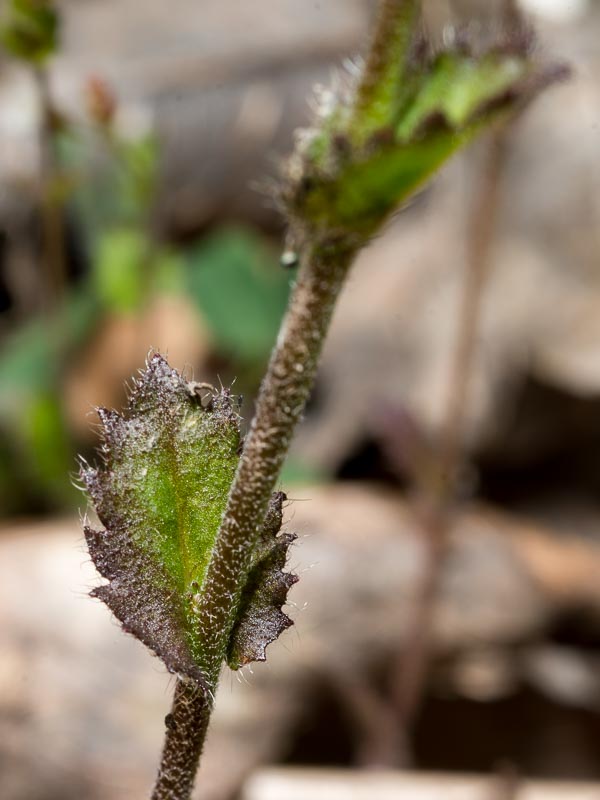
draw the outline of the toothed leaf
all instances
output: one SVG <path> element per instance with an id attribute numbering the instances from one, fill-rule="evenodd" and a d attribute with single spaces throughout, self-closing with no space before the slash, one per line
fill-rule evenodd
<path id="1" fill-rule="evenodd" d="M 235 399 L 226 390 L 212 397 L 206 408 L 188 383 L 158 355 L 154 355 L 137 383 L 124 414 L 99 409 L 104 437 L 104 466 L 99 469 L 84 467 L 81 474 L 105 530 L 84 529 L 89 550 L 98 571 L 109 582 L 93 591 L 110 608 L 126 630 L 136 636 L 162 659 L 169 670 L 203 682 L 202 638 L 194 609 L 209 564 L 239 456 L 240 432 Z"/>
<path id="2" fill-rule="evenodd" d="M 549 83 L 567 74 L 565 68 L 541 66 L 532 57 L 529 38 L 522 33 L 480 55 L 464 49 L 439 53 L 427 58 L 418 23 L 417 0 L 384 2 L 372 51 L 357 85 L 335 104 L 330 99 L 316 129 L 307 133 L 291 161 L 283 197 L 295 226 L 318 241 L 364 243 L 396 208 L 429 179 L 445 161 L 493 123 L 515 113 Z"/>
<path id="3" fill-rule="evenodd" d="M 458 131 L 472 123 L 478 114 L 484 114 L 495 101 L 514 102 L 523 91 L 519 84 L 527 74 L 530 67 L 527 57 L 500 53 L 490 53 L 478 58 L 467 54 L 455 53 L 442 53 L 432 64 L 427 72 L 421 79 L 417 90 L 403 111 L 396 127 L 396 136 L 400 142 L 408 142 L 420 134 L 427 136 L 431 129 L 438 127 L 437 121 L 441 119 L 449 132 Z M 517 93 L 510 99 L 505 95 L 511 88 Z"/>
<path id="4" fill-rule="evenodd" d="M 227 656 L 227 664 L 235 670 L 253 661 L 266 661 L 266 647 L 277 639 L 281 633 L 294 623 L 281 609 L 286 602 L 288 590 L 298 581 L 297 575 L 283 571 L 291 544 L 297 537 L 293 534 L 281 534 L 282 508 L 285 495 L 279 491 L 272 496 L 268 512 L 252 557 L 248 579 L 242 594 L 235 625 L 230 640 Z"/>

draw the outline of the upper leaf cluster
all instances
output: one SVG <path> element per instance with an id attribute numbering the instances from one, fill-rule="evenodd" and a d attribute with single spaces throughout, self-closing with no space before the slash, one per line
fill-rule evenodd
<path id="1" fill-rule="evenodd" d="M 434 54 L 424 40 L 419 22 L 417 0 L 389 0 L 383 2 L 368 60 L 340 94 L 325 93 L 316 126 L 303 134 L 288 167 L 282 195 L 293 225 L 306 237 L 328 243 L 345 241 L 359 245 L 375 233 L 390 213 L 420 187 L 450 156 L 494 122 L 516 112 L 542 88 L 562 74 L 561 69 L 540 66 L 533 57 L 530 37 L 517 33 L 479 54 L 465 44 Z"/>

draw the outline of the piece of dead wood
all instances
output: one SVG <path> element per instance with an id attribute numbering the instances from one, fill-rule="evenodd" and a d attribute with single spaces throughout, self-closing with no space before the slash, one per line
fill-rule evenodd
<path id="1" fill-rule="evenodd" d="M 491 794 L 491 780 L 485 777 L 411 773 L 362 773 L 354 771 L 328 770 L 271 769 L 259 772 L 250 778 L 244 789 L 241 800 L 439 800 L 442 796 L 446 800 L 486 800 Z M 521 784 L 514 795 L 515 800 L 598 800 L 600 796 L 600 784 L 557 782 L 526 781 Z"/>

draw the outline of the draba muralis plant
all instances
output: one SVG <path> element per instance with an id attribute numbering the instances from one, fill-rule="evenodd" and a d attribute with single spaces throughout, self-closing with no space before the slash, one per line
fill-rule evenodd
<path id="1" fill-rule="evenodd" d="M 185 800 L 190 797 L 223 662 L 235 669 L 253 660 L 265 660 L 265 648 L 291 623 L 281 608 L 295 577 L 284 571 L 287 549 L 294 536 L 279 533 L 284 495 L 273 493 L 295 429 L 312 388 L 320 354 L 333 309 L 354 258 L 400 204 L 419 188 L 451 155 L 485 129 L 514 115 L 541 89 L 561 75 L 560 69 L 541 66 L 534 57 L 527 37 L 517 34 L 476 55 L 463 44 L 447 52 L 431 53 L 422 37 L 417 0 L 381 0 L 369 50 L 337 95 L 325 95 L 314 128 L 303 133 L 283 175 L 280 198 L 289 221 L 289 237 L 283 263 L 299 262 L 299 272 L 284 321 L 257 399 L 255 415 L 242 445 L 236 400 L 226 391 L 207 395 L 197 384 L 188 384 L 160 355 L 153 355 L 135 387 L 124 415 L 100 409 L 104 438 L 101 468 L 82 467 L 82 476 L 104 530 L 85 529 L 91 555 L 106 583 L 94 590 L 128 630 L 154 651 L 177 677 L 172 712 L 166 717 L 166 737 L 152 800 Z"/>

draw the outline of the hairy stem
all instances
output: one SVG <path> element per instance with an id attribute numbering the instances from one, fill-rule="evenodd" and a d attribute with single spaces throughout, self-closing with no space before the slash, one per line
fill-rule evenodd
<path id="1" fill-rule="evenodd" d="M 220 533 L 205 581 L 198 617 L 205 639 L 206 662 L 203 666 L 209 684 L 215 691 L 230 632 L 233 610 L 237 605 L 252 550 L 291 442 L 294 430 L 301 417 L 314 384 L 318 362 L 335 303 L 357 248 L 323 247 L 308 247 L 302 259 L 298 277 L 280 333 L 258 396 L 256 411 L 230 494 Z M 211 712 L 205 695 L 193 692 L 189 685 L 178 682 L 167 731 L 158 780 L 151 800 L 187 800 L 190 795 Z"/>
<path id="2" fill-rule="evenodd" d="M 414 0 L 381 0 L 378 9 L 376 21 L 363 76 L 359 84 L 354 105 L 354 125 L 361 129 L 361 120 L 368 118 L 371 127 L 383 124 L 389 117 L 389 109 L 398 90 L 398 75 L 403 68 L 402 59 L 406 59 L 413 31 L 411 22 L 418 13 L 420 4 Z"/>
<path id="3" fill-rule="evenodd" d="M 198 624 L 204 639 L 204 661 L 202 665 L 207 684 L 215 691 L 250 559 L 297 424 L 301 418 L 314 384 L 319 359 L 335 305 L 354 257 L 364 242 L 357 238 L 350 242 L 325 233 L 306 232 L 306 242 L 302 254 L 297 281 L 257 399 L 256 410 L 232 486 L 220 531 L 204 582 L 198 609 Z M 169 724 L 180 732 L 176 740 L 169 727 L 153 800 L 188 800 L 206 733 L 211 708 L 204 705 L 200 695 L 183 703 L 179 698 L 183 689 L 178 685 Z M 405 0 L 381 0 L 379 21 L 362 81 L 365 87 L 377 85 L 383 67 L 375 52 L 382 46 L 388 54 L 386 39 L 396 35 L 397 28 L 392 29 L 383 24 L 388 15 L 405 8 Z M 168 783 L 161 777 L 172 773 L 173 750 L 179 748 L 186 755 L 176 768 L 183 772 L 176 783 Z M 198 721 L 197 729 L 188 725 L 187 721 L 195 716 Z"/>
<path id="4" fill-rule="evenodd" d="M 396 174 L 384 177 L 380 190 L 381 141 L 393 137 L 403 91 L 407 56 L 414 40 L 416 17 L 422 4 L 417 0 L 380 0 L 374 36 L 347 120 L 342 114 L 340 130 L 324 148 L 338 152 L 336 158 L 326 159 L 333 174 L 321 174 L 318 136 L 311 147 L 301 148 L 290 172 L 286 202 L 301 240 L 305 242 L 296 285 L 258 397 L 256 411 L 231 488 L 221 526 L 195 609 L 203 651 L 197 658 L 207 685 L 215 692 L 253 551 L 294 432 L 313 388 L 319 358 L 335 305 L 351 264 L 365 237 L 382 225 L 394 202 L 407 195 L 416 184 L 408 180 L 391 198 L 385 187 Z M 177 779 L 153 799 L 188 800 L 211 709 L 201 695 L 179 699 L 184 689 L 178 684 L 160 775 L 172 773 L 169 760 L 176 762 Z M 456 412 L 457 400 L 453 393 L 442 449 L 442 463 L 432 518 L 443 518 L 455 472 L 456 444 L 460 439 L 463 418 Z M 409 687 L 409 709 L 419 695 L 428 647 L 425 634 L 404 684 Z M 359 179 L 372 154 L 367 143 L 375 150 L 373 186 L 366 178 L 364 189 L 371 206 L 361 203 L 353 210 L 362 188 L 346 178 L 356 167 Z M 472 358 L 469 341 L 475 328 L 462 329 L 455 371 L 463 383 Z M 469 325 L 475 324 L 483 280 L 475 282 L 466 292 L 475 291 L 475 304 L 462 315 Z M 451 153 L 444 149 L 418 170 L 424 178 Z M 350 189 L 350 212 L 341 205 L 330 209 L 329 200 Z M 452 141 L 460 145 L 468 139 L 458 127 Z M 427 590 L 420 606 L 427 612 L 433 590 Z M 361 701 L 360 713 L 365 719 L 373 710 Z M 466 118 L 466 132 L 476 132 L 477 126 Z M 486 260 L 476 252 L 471 260 L 474 264 Z M 403 707 L 407 696 L 400 693 L 396 702 Z M 443 533 L 434 533 L 431 541 L 443 540 Z M 172 748 L 183 751 L 179 761 Z M 188 720 L 196 719 L 196 729 Z"/>
<path id="5" fill-rule="evenodd" d="M 212 697 L 193 682 L 177 679 L 171 713 L 165 718 L 166 731 L 160 767 L 151 800 L 177 800 L 190 797 L 212 709 Z"/>
<path id="6" fill-rule="evenodd" d="M 200 611 L 200 624 L 207 637 L 205 644 L 210 660 L 204 667 L 210 680 L 216 676 L 223 658 L 231 613 L 238 601 L 249 558 L 290 445 L 295 428 L 301 417 L 314 384 L 318 361 L 335 304 L 354 254 L 354 248 L 324 247 L 309 248 L 302 259 L 297 283 L 292 294 L 288 310 L 259 393 L 255 414 L 232 487 L 219 537 L 206 579 Z"/>

